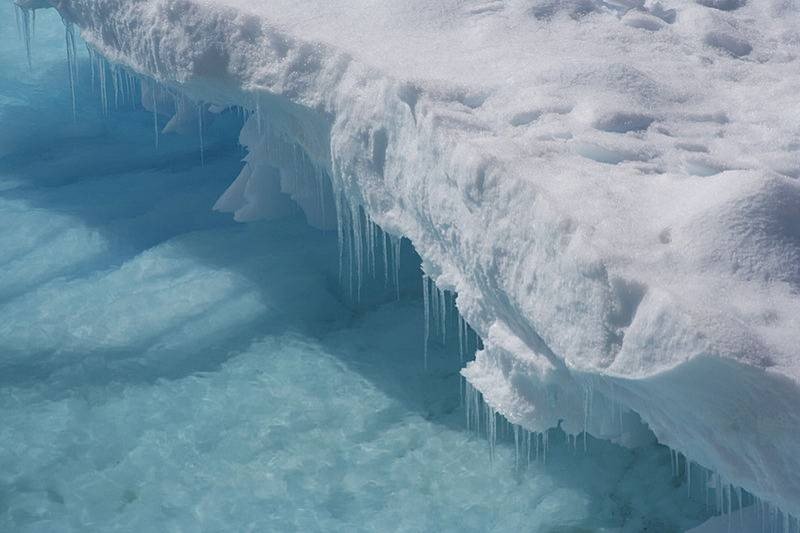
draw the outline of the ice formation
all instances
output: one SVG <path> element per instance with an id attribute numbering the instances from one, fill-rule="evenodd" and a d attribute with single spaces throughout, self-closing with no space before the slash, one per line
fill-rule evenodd
<path id="1" fill-rule="evenodd" d="M 787 1 L 632 1 L 466 0 L 386 2 L 348 0 L 340 2 L 276 0 L 265 5 L 237 0 L 64 0 L 55 7 L 94 49 L 113 63 L 159 82 L 142 88 L 143 102 L 156 116 L 172 111 L 171 124 L 185 124 L 179 105 L 161 102 L 160 85 L 204 105 L 243 107 L 251 112 L 239 139 L 248 151 L 245 168 L 215 205 L 242 220 L 280 217 L 299 206 L 314 227 L 339 229 L 342 270 L 355 300 L 368 277 L 398 265 L 400 237 L 408 238 L 423 260 L 427 336 L 448 334 L 447 294 L 457 294 L 457 311 L 482 340 L 482 347 L 462 373 L 491 409 L 526 430 L 542 434 L 557 425 L 569 434 L 587 433 L 623 442 L 636 436 L 619 422 L 621 410 L 636 413 L 661 441 L 721 477 L 789 513 L 800 514 L 800 450 L 797 443 L 800 367 L 800 140 L 796 93 L 800 47 L 800 7 Z M 196 118 L 202 144 L 203 107 Z"/>

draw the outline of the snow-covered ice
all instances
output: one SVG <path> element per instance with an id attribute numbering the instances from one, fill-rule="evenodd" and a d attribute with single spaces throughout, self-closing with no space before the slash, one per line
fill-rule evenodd
<path id="1" fill-rule="evenodd" d="M 425 274 L 440 288 L 457 293 L 457 308 L 485 345 L 462 373 L 496 411 L 529 430 L 541 431 L 559 424 L 572 435 L 583 431 L 623 442 L 628 438 L 607 421 L 614 405 L 636 412 L 662 442 L 785 511 L 800 515 L 800 447 L 798 443 L 800 362 L 800 138 L 797 88 L 800 77 L 800 6 L 791 1 L 556 1 L 543 0 L 406 2 L 273 0 L 265 4 L 232 0 L 67 0 L 57 3 L 59 11 L 101 55 L 218 109 L 237 104 L 253 111 L 239 138 L 248 151 L 246 166 L 216 206 L 242 220 L 277 217 L 293 207 L 280 193 L 292 197 L 315 227 L 361 225 L 361 209 L 390 236 L 408 238 L 421 257 Z M 160 113 L 155 91 L 150 111 Z"/>
<path id="2" fill-rule="evenodd" d="M 665 448 L 650 442 L 633 449 L 590 438 L 587 453 L 556 428 L 549 433 L 547 461 L 517 457 L 510 429 L 497 420 L 491 461 L 486 441 L 466 430 L 459 392 L 461 362 L 454 343 L 442 348 L 440 323 L 431 323 L 428 369 L 422 363 L 423 322 L 419 262 L 405 242 L 397 252 L 390 239 L 389 263 L 399 256 L 405 269 L 367 277 L 360 305 L 352 306 L 339 282 L 336 235 L 311 229 L 296 211 L 286 219 L 240 223 L 210 209 L 242 168 L 240 147 L 234 142 L 242 121 L 237 111 L 206 108 L 203 163 L 194 119 L 181 122 L 184 135 L 162 134 L 154 148 L 152 113 L 128 102 L 104 107 L 97 63 L 93 89 L 89 61 L 79 47 L 78 121 L 73 120 L 62 29 L 56 13 L 39 13 L 29 73 L 22 41 L 7 41 L 10 5 L 0 4 L 0 94 L 11 97 L 0 102 L 0 134 L 5 152 L 0 165 L 0 532 L 191 531 L 561 531 L 579 528 L 602 531 L 679 530 L 697 525 L 709 515 L 701 501 L 688 501 Z M 447 331 L 456 338 L 451 296 L 436 290 L 436 317 L 449 316 Z M 463 356 L 476 345 L 475 334 L 468 329 Z M 158 116 L 159 129 L 167 126 L 167 117 Z"/>

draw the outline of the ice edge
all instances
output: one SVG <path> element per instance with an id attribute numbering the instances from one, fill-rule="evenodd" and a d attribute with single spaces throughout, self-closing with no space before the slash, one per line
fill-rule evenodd
<path id="1" fill-rule="evenodd" d="M 107 58 L 167 84 L 174 84 L 197 100 L 223 105 L 240 105 L 257 111 L 258 121 L 242 134 L 243 144 L 251 149 L 248 167 L 257 163 L 262 133 L 252 131 L 260 128 L 262 112 L 278 115 L 279 135 L 301 147 L 312 165 L 330 172 L 338 214 L 362 210 L 393 238 L 408 237 L 423 259 L 425 273 L 440 287 L 458 293 L 457 309 L 484 339 L 485 347 L 463 373 L 491 406 L 514 423 L 538 432 L 562 420 L 573 433 L 592 428 L 585 419 L 586 382 L 641 415 L 663 443 L 678 449 L 737 484 L 797 515 L 799 484 L 785 473 L 797 470 L 794 436 L 798 421 L 788 408 L 784 417 L 766 421 L 753 410 L 754 401 L 772 393 L 775 405 L 798 405 L 798 386 L 786 377 L 718 358 L 713 353 L 695 352 L 687 363 L 635 379 L 571 368 L 520 315 L 515 315 L 513 303 L 496 285 L 485 265 L 467 264 L 468 253 L 454 253 L 452 229 L 438 225 L 435 211 L 447 205 L 431 206 L 425 188 L 428 182 L 445 176 L 455 197 L 463 196 L 467 211 L 486 181 L 503 177 L 503 164 L 464 139 L 452 140 L 436 108 L 437 95 L 427 93 L 410 83 L 393 80 L 339 52 L 318 43 L 306 43 L 261 25 L 255 17 L 225 9 L 203 14 L 195 3 L 182 5 L 188 12 L 177 24 L 194 21 L 196 36 L 211 31 L 234 36 L 256 25 L 261 33 L 241 45 L 258 50 L 262 65 L 236 64 L 243 56 L 232 42 L 210 43 L 197 36 L 189 55 L 176 54 L 165 35 L 126 35 L 123 24 L 102 24 L 133 15 L 121 12 L 97 17 L 92 2 L 61 4 L 61 15 L 81 28 L 83 38 Z M 715 428 L 704 428 L 706 420 L 724 420 L 730 411 L 753 423 L 752 430 L 719 450 Z M 707 387 L 707 397 L 687 404 L 676 401 Z M 408 194 L 398 192 L 410 174 L 420 186 Z M 757 384 L 743 396 L 737 381 Z M 675 333 L 691 336 L 690 322 Z M 460 242 L 460 252 L 476 243 Z M 146 23 L 148 12 L 135 13 Z M 400 147 L 417 149 L 404 155 Z M 696 376 L 707 376 L 698 385 Z M 328 226 L 323 214 L 320 225 Z M 112 3 L 110 9 L 124 9 Z"/>

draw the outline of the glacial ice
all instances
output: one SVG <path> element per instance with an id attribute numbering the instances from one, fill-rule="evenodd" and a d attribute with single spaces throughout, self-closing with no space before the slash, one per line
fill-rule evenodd
<path id="1" fill-rule="evenodd" d="M 100 55 L 156 82 L 142 85 L 142 105 L 153 113 L 158 144 L 161 114 L 179 120 L 175 95 L 222 107 L 237 106 L 251 110 L 239 137 L 247 152 L 244 168 L 215 205 L 241 221 L 282 218 L 299 207 L 312 227 L 339 230 L 340 270 L 352 301 L 364 299 L 370 278 L 399 266 L 401 236 L 409 240 L 422 259 L 425 317 L 424 359 L 433 336 L 476 331 L 481 348 L 465 369 L 471 420 L 495 442 L 497 414 L 546 441 L 554 426 L 574 440 L 586 433 L 635 447 L 648 437 L 640 422 L 618 423 L 639 416 L 660 441 L 685 455 L 686 491 L 698 490 L 692 463 L 711 469 L 701 476 L 725 480 L 706 492 L 719 500 L 740 486 L 771 505 L 760 516 L 780 515 L 784 531 L 794 528 L 790 513 L 800 514 L 797 435 L 800 257 L 800 148 L 795 97 L 800 10 L 790 3 L 665 2 L 417 1 L 393 5 L 375 2 L 270 2 L 269 9 L 237 0 L 171 2 L 74 0 L 59 3 L 60 13 Z M 459 313 L 457 333 L 448 324 L 447 298 L 454 299 Z M 202 110 L 197 117 L 201 159 L 206 160 Z"/>

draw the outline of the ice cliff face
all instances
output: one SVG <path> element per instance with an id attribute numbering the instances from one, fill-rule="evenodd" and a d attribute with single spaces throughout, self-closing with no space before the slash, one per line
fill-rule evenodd
<path id="1" fill-rule="evenodd" d="M 240 138 L 249 151 L 247 167 L 216 205 L 243 220 L 277 216 L 289 208 L 287 194 L 303 208 L 312 224 L 355 236 L 357 255 L 373 234 L 358 215 L 360 208 L 388 234 L 408 237 L 423 259 L 424 271 L 439 287 L 457 292 L 459 311 L 483 338 L 485 347 L 462 373 L 508 420 L 538 431 L 561 422 L 566 430 L 621 438 L 601 406 L 615 403 L 637 412 L 662 442 L 790 512 L 800 514 L 800 450 L 796 438 L 800 414 L 800 183 L 800 133 L 797 107 L 800 7 L 794 2 L 483 1 L 337 2 L 277 0 L 264 4 L 234 0 L 62 0 L 55 6 L 103 56 L 215 106 L 240 104 L 255 111 Z"/>

